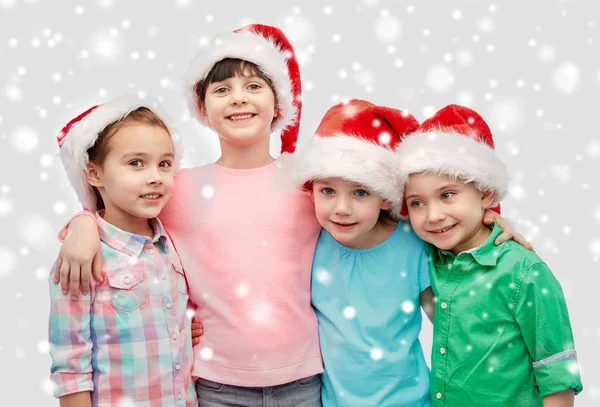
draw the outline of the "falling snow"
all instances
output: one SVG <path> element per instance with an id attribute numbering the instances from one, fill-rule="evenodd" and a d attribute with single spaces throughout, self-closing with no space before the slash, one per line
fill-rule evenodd
<path id="1" fill-rule="evenodd" d="M 6 316 L 5 328 L 14 333 L 0 343 L 0 364 L 16 372 L 26 361 L 31 381 L 8 378 L 0 386 L 0 395 L 10 388 L 7 403 L 18 405 L 16 394 L 29 394 L 32 406 L 53 404 L 47 352 L 47 279 L 58 249 L 56 233 L 80 206 L 61 167 L 54 135 L 70 119 L 91 105 L 122 94 L 161 98 L 177 124 L 186 146 L 184 164 L 189 168 L 219 159 L 219 141 L 212 131 L 201 128 L 190 115 L 181 92 L 183 71 L 194 47 L 206 46 L 213 35 L 248 23 L 270 21 L 283 28 L 293 43 L 301 69 L 304 100 L 299 149 L 308 139 L 331 103 L 357 97 L 408 110 L 422 121 L 449 102 L 471 106 L 485 118 L 493 132 L 497 154 L 507 165 L 512 179 L 501 212 L 529 240 L 566 288 L 581 369 L 585 370 L 585 391 L 577 397 L 577 405 L 584 407 L 600 404 L 600 368 L 592 363 L 600 334 L 600 325 L 585 301 L 595 297 L 600 263 L 600 184 L 596 176 L 600 159 L 600 140 L 595 124 L 595 104 L 600 86 L 600 68 L 593 57 L 600 40 L 591 2 L 562 1 L 558 10 L 538 0 L 537 7 L 523 8 L 516 2 L 496 2 L 478 8 L 445 1 L 436 6 L 434 21 L 428 7 L 416 3 L 399 6 L 385 0 L 361 0 L 353 6 L 342 0 L 319 3 L 277 4 L 260 10 L 246 2 L 200 2 L 177 0 L 139 12 L 115 0 L 53 4 L 51 20 L 47 5 L 40 1 L 0 0 L 0 69 L 5 79 L 0 85 L 0 149 L 3 177 L 0 181 L 0 220 L 5 239 L 0 240 L 0 297 L 16 305 Z M 267 327 L 273 309 L 259 301 L 248 310 L 253 323 Z M 232 297 L 249 303 L 255 293 L 250 280 L 231 282 Z M 197 193 L 209 201 L 220 191 L 216 184 L 197 186 Z M 333 270 L 315 270 L 315 284 L 332 285 Z M 421 336 L 427 359 L 431 348 L 431 333 L 426 322 Z M 266 253 L 278 246 L 258 235 L 254 244 Z M 361 319 L 353 305 L 339 309 L 350 322 Z M 376 345 L 366 351 L 375 362 L 386 357 L 384 350 Z M 405 314 L 419 313 L 418 303 L 399 302 Z M 201 359 L 214 359 L 213 348 L 200 348 Z M 473 296 L 488 292 L 484 282 Z M 414 270 L 397 270 L 402 278 Z"/>

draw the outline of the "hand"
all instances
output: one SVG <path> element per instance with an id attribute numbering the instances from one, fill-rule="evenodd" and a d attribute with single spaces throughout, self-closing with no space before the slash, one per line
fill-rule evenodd
<path id="1" fill-rule="evenodd" d="M 93 275 L 95 280 L 100 283 L 103 282 L 102 269 L 103 262 L 98 231 L 97 226 L 94 219 L 89 216 L 77 216 L 70 222 L 68 233 L 61 248 L 57 259 L 55 263 L 56 272 L 53 279 L 54 283 L 60 283 L 62 291 L 65 295 L 70 292 L 73 297 L 78 297 L 80 293 L 85 295 L 89 292 L 91 275 Z"/>
<path id="2" fill-rule="evenodd" d="M 502 229 L 503 233 L 497 237 L 494 243 L 498 245 L 510 239 L 512 239 L 516 242 L 528 249 L 534 251 L 533 247 L 529 241 L 522 235 L 514 231 L 514 229 L 507 220 L 495 212 L 487 208 L 484 214 L 483 223 L 487 225 L 495 223 Z"/>
<path id="3" fill-rule="evenodd" d="M 201 322 L 197 320 L 195 316 L 192 319 L 191 325 L 191 329 L 192 345 L 194 346 L 200 343 L 200 336 L 202 336 L 204 332 L 203 331 L 203 326 Z"/>

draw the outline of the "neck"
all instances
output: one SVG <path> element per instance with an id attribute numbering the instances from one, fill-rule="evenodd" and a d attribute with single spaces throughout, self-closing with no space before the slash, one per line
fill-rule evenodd
<path id="1" fill-rule="evenodd" d="M 462 242 L 458 245 L 452 249 L 450 251 L 456 256 L 462 252 L 474 249 L 482 245 L 487 239 L 490 236 L 491 232 L 485 224 L 481 223 L 476 231 L 466 240 Z"/>
<path id="2" fill-rule="evenodd" d="M 250 145 L 238 145 L 232 144 L 220 139 L 221 149 L 222 153 L 216 164 L 233 169 L 251 169 L 263 167 L 274 161 L 274 159 L 269 152 L 269 137 L 264 137 L 259 141 Z"/>
<path id="3" fill-rule="evenodd" d="M 103 218 L 107 222 L 120 229 L 127 232 L 152 238 L 154 235 L 154 231 L 150 224 L 148 219 L 145 218 L 135 217 L 124 212 L 116 210 L 107 204 Z"/>
<path id="4" fill-rule="evenodd" d="M 368 232 L 360 237 L 348 247 L 363 250 L 372 248 L 382 243 L 388 239 L 393 233 L 397 226 L 397 222 L 389 220 L 390 221 L 378 220 L 375 226 Z"/>

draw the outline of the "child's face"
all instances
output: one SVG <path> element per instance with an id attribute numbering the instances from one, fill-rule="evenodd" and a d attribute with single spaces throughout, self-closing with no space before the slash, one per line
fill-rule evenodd
<path id="1" fill-rule="evenodd" d="M 240 147 L 252 145 L 270 136 L 273 119 L 277 116 L 275 96 L 273 91 L 265 80 L 250 72 L 246 72 L 243 76 L 234 76 L 219 82 L 212 83 L 208 86 L 202 111 L 203 119 L 208 122 L 219 135 L 222 141 L 233 146 Z"/>
<path id="2" fill-rule="evenodd" d="M 365 248 L 369 247 L 378 221 L 381 209 L 387 210 L 391 206 L 390 202 L 385 202 L 380 196 L 370 192 L 362 185 L 349 182 L 340 178 L 329 178 L 313 182 L 311 196 L 314 203 L 317 220 L 336 240 L 347 247 L 358 248 Z"/>
<path id="3" fill-rule="evenodd" d="M 441 249 L 450 251 L 456 254 L 476 247 L 484 243 L 490 232 L 482 222 L 484 210 L 491 204 L 493 197 L 492 193 L 482 193 L 471 183 L 465 184 L 459 180 L 455 181 L 448 177 L 434 174 L 420 173 L 422 174 L 411 174 L 404 193 L 412 227 L 420 238 Z"/>
<path id="4" fill-rule="evenodd" d="M 117 226 L 123 229 L 127 227 L 128 222 L 135 222 L 141 218 L 148 219 L 156 217 L 169 199 L 173 186 L 173 161 L 174 157 L 172 141 L 169 133 L 160 127 L 141 124 L 132 124 L 122 128 L 113 135 L 108 142 L 108 153 L 101 165 L 90 163 L 88 167 L 88 182 L 99 190 L 106 208 L 106 215 L 110 215 L 113 222 L 118 219 Z"/>

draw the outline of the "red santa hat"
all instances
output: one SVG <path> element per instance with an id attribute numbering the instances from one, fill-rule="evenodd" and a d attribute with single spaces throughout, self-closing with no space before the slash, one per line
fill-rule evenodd
<path id="1" fill-rule="evenodd" d="M 207 125 L 201 115 L 198 103 L 197 91 L 208 74 L 216 63 L 227 58 L 240 59 L 254 63 L 273 83 L 278 111 L 278 115 L 273 122 L 273 131 L 281 131 L 281 139 L 282 143 L 281 152 L 294 153 L 297 143 L 302 104 L 301 95 L 301 84 L 299 66 L 292 45 L 281 30 L 275 27 L 258 24 L 253 24 L 214 38 L 211 43 L 201 49 L 193 58 L 190 63 L 184 79 L 186 96 L 189 108 L 194 117 L 204 125 Z"/>
<path id="2" fill-rule="evenodd" d="M 397 150 L 398 157 L 403 179 L 407 182 L 409 174 L 426 172 L 445 175 L 468 182 L 472 182 L 480 191 L 490 191 L 494 193 L 494 199 L 491 205 L 496 212 L 500 212 L 499 202 L 507 195 L 509 177 L 507 167 L 495 154 L 494 143 L 490 129 L 482 117 L 476 112 L 466 107 L 458 105 L 448 105 L 420 125 L 418 130 L 401 141 Z M 408 213 L 405 205 L 400 213 L 405 217 Z"/>
<path id="3" fill-rule="evenodd" d="M 120 120 L 133 111 L 141 107 L 146 107 L 158 116 L 168 129 L 172 140 L 175 158 L 173 163 L 174 169 L 178 171 L 182 154 L 182 146 L 181 137 L 175 132 L 170 120 L 161 107 L 156 103 L 129 96 L 115 99 L 100 105 L 93 106 L 66 124 L 57 136 L 58 143 L 60 148 L 60 157 L 67 174 L 68 178 L 84 208 L 96 211 L 97 206 L 96 197 L 92 187 L 88 184 L 86 174 L 89 157 L 87 152 L 96 142 L 100 133 L 109 125 Z"/>
<path id="4" fill-rule="evenodd" d="M 397 158 L 394 150 L 403 136 L 418 129 L 418 121 L 407 112 L 382 106 L 378 106 L 366 101 L 357 99 L 335 105 L 327 111 L 314 135 L 302 153 L 297 175 L 299 181 L 306 185 L 313 180 L 336 177 L 363 185 L 393 204 L 389 211 L 395 219 L 399 219 L 403 193 Z"/>

